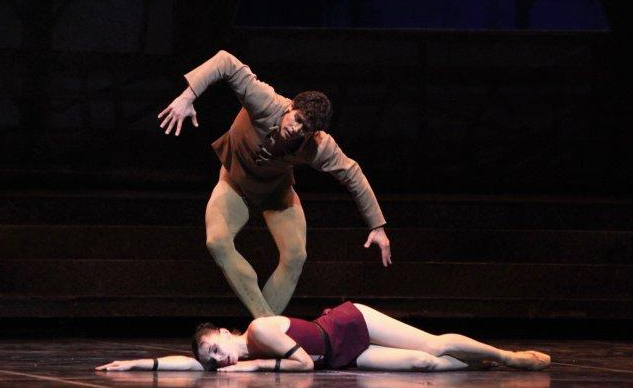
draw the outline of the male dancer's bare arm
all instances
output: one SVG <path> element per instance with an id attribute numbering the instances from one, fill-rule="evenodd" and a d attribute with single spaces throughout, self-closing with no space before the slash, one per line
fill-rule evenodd
<path id="1" fill-rule="evenodd" d="M 313 168 L 329 173 L 335 177 L 341 184 L 345 186 L 352 195 L 362 216 L 371 230 L 364 247 L 368 248 L 372 243 L 378 245 L 381 250 L 382 263 L 385 267 L 392 263 L 391 258 L 390 242 L 384 229 L 386 222 L 374 193 L 368 181 L 357 162 L 346 156 L 330 135 L 320 130 L 316 135 L 317 149 L 309 162 Z"/>

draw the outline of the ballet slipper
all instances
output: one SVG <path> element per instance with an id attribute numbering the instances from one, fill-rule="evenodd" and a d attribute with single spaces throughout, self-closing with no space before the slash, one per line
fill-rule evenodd
<path id="1" fill-rule="evenodd" d="M 549 355 L 540 352 L 534 351 L 520 351 L 518 352 L 512 352 L 512 356 L 507 360 L 505 364 L 509 367 L 527 370 L 536 371 L 541 370 L 548 367 L 551 363 L 551 359 Z"/>

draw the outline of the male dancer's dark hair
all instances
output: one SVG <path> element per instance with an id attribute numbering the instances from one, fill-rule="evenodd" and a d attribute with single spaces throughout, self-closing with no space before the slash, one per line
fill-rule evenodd
<path id="1" fill-rule="evenodd" d="M 303 118 L 303 125 L 305 126 L 305 130 L 311 132 L 328 129 L 329 123 L 332 116 L 332 108 L 331 103 L 327 96 L 321 92 L 315 91 L 304 91 L 295 96 L 292 104 L 294 109 L 301 111 Z"/>

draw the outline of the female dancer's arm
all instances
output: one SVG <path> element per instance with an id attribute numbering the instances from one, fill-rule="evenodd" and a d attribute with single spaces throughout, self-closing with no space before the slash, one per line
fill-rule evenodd
<path id="1" fill-rule="evenodd" d="M 281 358 L 297 345 L 294 340 L 280 330 L 277 322 L 274 317 L 264 317 L 254 320 L 249 327 L 249 339 L 254 342 L 257 347 L 270 355 L 271 359 L 260 359 L 241 361 L 233 365 L 218 369 L 219 372 L 274 371 L 292 371 L 296 372 L 309 371 L 314 370 L 314 363 L 312 359 L 303 348 L 299 347 L 290 355 L 286 358 Z"/>
<path id="2" fill-rule="evenodd" d="M 96 367 L 95 370 L 116 371 L 141 370 L 153 370 L 154 366 L 154 360 L 157 360 L 156 370 L 163 370 L 182 371 L 186 370 L 199 371 L 204 371 L 202 364 L 193 358 L 180 355 L 174 355 L 153 359 L 118 360 Z"/>

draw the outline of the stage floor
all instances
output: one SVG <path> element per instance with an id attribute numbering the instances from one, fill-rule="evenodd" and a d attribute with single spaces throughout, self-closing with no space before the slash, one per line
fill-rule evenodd
<path id="1" fill-rule="evenodd" d="M 515 341 L 494 340 L 489 343 L 508 349 L 539 349 L 552 355 L 553 365 L 547 370 L 540 372 L 524 372 L 501 368 L 484 372 L 416 373 L 371 372 L 354 370 L 305 373 L 243 373 L 221 374 L 206 372 L 97 372 L 93 370 L 94 366 L 117 359 L 143 358 L 173 354 L 186 354 L 189 348 L 188 339 L 82 339 L 29 340 L 0 340 L 0 387 L 229 387 L 233 388 L 250 387 L 288 386 L 305 388 L 310 387 L 391 387 L 395 386 L 474 387 L 633 387 L 633 342 L 601 341 Z"/>

